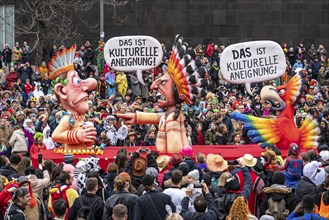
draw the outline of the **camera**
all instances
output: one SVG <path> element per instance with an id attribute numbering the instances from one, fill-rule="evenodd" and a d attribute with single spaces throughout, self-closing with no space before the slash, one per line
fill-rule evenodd
<path id="1" fill-rule="evenodd" d="M 228 165 L 234 165 L 232 166 L 237 165 L 240 163 L 236 160 L 232 160 L 234 161 L 228 161 Z"/>
<path id="2" fill-rule="evenodd" d="M 146 148 L 142 148 L 141 150 L 140 148 L 140 153 L 147 153 L 148 151 L 148 149 Z"/>
<path id="3" fill-rule="evenodd" d="M 38 154 L 38 163 L 41 164 L 42 163 L 43 155 L 42 154 Z"/>
<path id="4" fill-rule="evenodd" d="M 193 186 L 195 188 L 202 188 L 201 184 L 199 182 L 195 182 Z"/>

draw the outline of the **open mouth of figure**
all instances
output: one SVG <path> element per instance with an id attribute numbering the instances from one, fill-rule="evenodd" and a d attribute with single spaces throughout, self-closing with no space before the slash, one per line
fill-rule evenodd
<path id="1" fill-rule="evenodd" d="M 166 101 L 166 99 L 164 95 L 159 92 L 157 92 L 156 97 L 157 101 Z"/>

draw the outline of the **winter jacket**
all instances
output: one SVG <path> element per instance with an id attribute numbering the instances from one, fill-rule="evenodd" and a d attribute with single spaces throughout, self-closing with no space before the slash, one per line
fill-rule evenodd
<path id="1" fill-rule="evenodd" d="M 137 203 L 135 207 L 135 212 L 134 219 L 137 220 L 156 220 L 165 219 L 167 214 L 168 214 L 166 210 L 165 206 L 168 205 L 170 206 L 173 212 L 175 212 L 176 208 L 174 204 L 172 203 L 171 198 L 171 197 L 163 193 L 159 192 L 155 190 L 149 190 L 151 191 L 147 192 L 137 199 Z"/>
<path id="2" fill-rule="evenodd" d="M 32 155 L 36 153 L 40 152 L 47 149 L 44 143 L 40 144 L 40 145 L 35 142 L 35 143 L 32 144 L 30 151 L 30 155 Z"/>
<path id="3" fill-rule="evenodd" d="M 285 202 L 285 206 L 290 212 L 293 211 L 296 205 L 296 201 L 292 192 L 292 188 L 288 188 L 283 185 L 279 185 L 275 184 L 270 187 L 265 187 L 263 190 L 264 194 L 264 198 L 261 204 L 260 209 L 260 216 L 264 215 L 266 210 L 269 208 L 268 200 L 271 198 L 275 201 L 281 201 L 283 198 Z"/>
<path id="4" fill-rule="evenodd" d="M 128 209 L 128 220 L 130 220 L 134 219 L 135 207 L 138 198 L 139 197 L 135 195 L 126 191 L 120 191 L 115 193 L 107 199 L 104 207 L 103 218 L 101 219 L 106 220 L 110 220 L 112 215 L 112 213 L 114 206 L 118 204 L 122 204 L 126 206 Z"/>
<path id="5" fill-rule="evenodd" d="M 212 129 L 208 129 L 205 135 L 204 143 L 207 145 L 213 144 L 217 144 L 216 136 L 216 132 L 211 130 Z"/>
<path id="6" fill-rule="evenodd" d="M 25 209 L 24 208 L 20 206 L 15 203 L 14 203 L 9 207 L 8 214 L 8 218 L 5 219 L 16 220 L 26 220 L 27 218 L 27 217 L 24 212 Z"/>
<path id="7" fill-rule="evenodd" d="M 317 194 L 317 189 L 316 185 L 308 178 L 309 177 L 303 176 L 299 182 L 297 184 L 295 190 L 295 200 L 296 198 L 297 202 L 301 202 L 303 197 L 303 196 L 308 195 L 313 195 Z"/>
<path id="8" fill-rule="evenodd" d="M 2 59 L 4 63 L 11 63 L 12 59 L 12 50 L 9 48 L 5 49 L 7 48 L 3 49 L 2 54 L 3 55 Z"/>
<path id="9" fill-rule="evenodd" d="M 207 211 L 202 213 L 198 212 L 195 212 L 193 213 L 189 211 L 188 210 L 189 197 L 185 197 L 182 201 L 182 210 L 181 214 L 184 220 L 194 219 L 201 220 L 216 220 L 218 215 L 218 213 L 216 205 L 214 200 L 211 194 L 209 193 L 206 194 L 206 199 L 208 207 L 207 206 L 208 210 Z"/>
<path id="10" fill-rule="evenodd" d="M 43 173 L 43 179 L 38 179 L 35 174 L 30 175 L 29 180 L 31 183 L 32 188 L 34 193 L 36 193 L 41 199 L 42 201 L 43 197 L 43 189 L 49 185 L 50 181 L 50 176 L 47 170 L 44 170 Z"/>
<path id="11" fill-rule="evenodd" d="M 19 177 L 16 170 L 11 166 L 9 165 L 8 165 L 4 166 L 4 167 L 0 169 L 0 175 L 1 175 L 5 176 L 8 180 L 9 182 L 12 181 L 12 177 L 13 178 L 17 179 Z"/>
<path id="12" fill-rule="evenodd" d="M 250 196 L 252 188 L 252 182 L 249 170 L 246 166 L 242 170 L 243 175 L 244 179 L 244 185 L 242 190 L 241 193 L 238 191 L 234 192 L 226 191 L 223 197 L 216 199 L 218 211 L 218 219 L 222 219 L 221 220 L 225 219 L 228 214 L 231 207 L 235 199 L 239 196 L 244 196 L 244 198 L 248 201 Z"/>
<path id="13" fill-rule="evenodd" d="M 26 152 L 28 151 L 28 147 L 26 141 L 25 135 L 23 131 L 24 130 L 19 129 L 17 130 L 15 130 L 9 141 L 9 145 L 12 146 L 12 153 L 17 152 Z"/>
<path id="14" fill-rule="evenodd" d="M 10 128 L 6 126 L 0 126 L 0 142 L 1 144 L 6 146 L 7 147 L 11 146 L 9 144 L 9 140 L 12 134 L 11 134 L 12 132 Z"/>
<path id="15" fill-rule="evenodd" d="M 75 200 L 72 206 L 69 211 L 68 216 L 68 220 L 75 220 L 79 211 L 82 206 L 89 206 L 92 210 L 94 215 L 94 219 L 102 219 L 104 207 L 104 204 L 102 200 L 97 196 L 93 194 L 88 193 L 86 194 L 81 196 L 75 199 Z"/>
<path id="16" fill-rule="evenodd" d="M 21 67 L 18 72 L 19 74 L 19 79 L 20 77 L 22 81 L 25 85 L 27 79 L 29 79 L 31 83 L 31 77 L 33 73 L 33 71 L 31 67 L 26 67 L 28 68 Z"/>

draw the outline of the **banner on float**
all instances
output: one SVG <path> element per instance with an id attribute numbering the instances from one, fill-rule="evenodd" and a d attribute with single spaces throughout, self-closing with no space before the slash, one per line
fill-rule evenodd
<path id="1" fill-rule="evenodd" d="M 256 83 L 275 79 L 283 75 L 286 70 L 286 60 L 284 52 L 280 45 L 278 43 L 271 41 L 250 41 L 252 42 L 247 42 L 230 45 L 222 53 L 220 62 L 221 76 L 227 81 L 233 84 L 245 84 L 245 87 L 248 93 L 252 95 L 250 87 L 251 83 Z"/>
<path id="2" fill-rule="evenodd" d="M 113 69 L 119 71 L 127 72 L 140 71 L 151 69 L 157 67 L 162 61 L 163 53 L 161 45 L 158 40 L 152 37 L 148 36 L 123 36 L 121 37 L 115 37 L 108 40 L 105 45 L 104 51 L 104 55 L 106 63 Z"/>

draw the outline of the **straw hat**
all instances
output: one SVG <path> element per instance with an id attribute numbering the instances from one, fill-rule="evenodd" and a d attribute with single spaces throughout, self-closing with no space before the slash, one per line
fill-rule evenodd
<path id="1" fill-rule="evenodd" d="M 4 97 L 6 93 L 9 94 L 10 97 L 12 94 L 12 92 L 8 90 L 5 90 L 1 92 L 1 95 Z"/>
<path id="2" fill-rule="evenodd" d="M 214 172 L 223 171 L 227 169 L 228 167 L 228 162 L 220 155 L 212 154 L 208 154 L 206 162 L 209 169 L 209 170 Z"/>
<path id="3" fill-rule="evenodd" d="M 255 159 L 251 154 L 246 154 L 240 159 L 242 159 L 242 163 L 246 166 L 248 167 L 252 167 L 256 165 L 257 161 L 256 157 Z"/>
<path id="4" fill-rule="evenodd" d="M 262 156 L 266 156 L 266 157 L 270 158 L 272 164 L 277 163 L 278 161 L 278 159 L 274 151 L 269 149 L 266 149 L 266 151 L 261 153 Z"/>
<path id="5" fill-rule="evenodd" d="M 166 155 L 162 155 L 160 156 L 156 159 L 156 161 L 157 165 L 160 172 L 169 164 L 171 157 L 170 157 Z"/>

